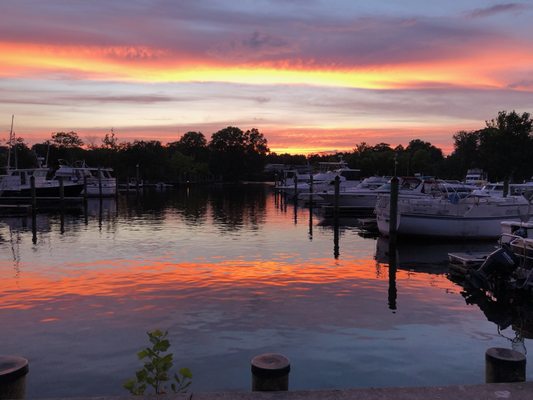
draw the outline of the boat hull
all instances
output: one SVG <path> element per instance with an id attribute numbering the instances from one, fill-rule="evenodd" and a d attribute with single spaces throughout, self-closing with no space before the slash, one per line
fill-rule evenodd
<path id="1" fill-rule="evenodd" d="M 429 216 L 409 214 L 400 214 L 398 218 L 397 233 L 399 235 L 413 236 L 436 237 L 461 238 L 478 239 L 497 239 L 501 234 L 501 224 L 502 220 L 522 221 L 524 216 L 516 216 L 473 218 L 440 216 Z M 381 215 L 377 219 L 378 228 L 381 234 L 385 236 L 389 236 L 389 218 Z"/>
<path id="2" fill-rule="evenodd" d="M 44 187 L 35 187 L 35 193 L 37 197 L 60 197 L 60 186 L 48 186 Z M 31 188 L 27 187 L 16 190 L 5 189 L 2 193 L 2 197 L 31 197 L 32 195 Z M 64 193 L 63 191 L 65 197 L 75 197 L 80 195 L 83 189 L 83 184 L 75 184 L 73 185 L 65 185 L 64 188 Z"/>

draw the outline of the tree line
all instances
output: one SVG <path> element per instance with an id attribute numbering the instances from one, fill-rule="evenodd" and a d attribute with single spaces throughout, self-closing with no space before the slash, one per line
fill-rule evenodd
<path id="1" fill-rule="evenodd" d="M 457 132 L 453 137 L 453 152 L 445 157 L 443 151 L 430 143 L 419 139 L 413 139 L 405 147 L 401 145 L 393 147 L 386 143 L 372 145 L 362 142 L 356 145 L 352 151 L 328 155 L 301 155 L 279 154 L 270 151 L 266 137 L 255 128 L 245 131 L 237 127 L 230 126 L 213 133 L 209 142 L 202 132 L 191 131 L 183 134 L 179 140 L 165 144 L 155 140 L 136 140 L 132 142 L 119 143 L 113 131 L 105 135 L 99 145 L 93 144 L 86 146 L 76 132 L 55 132 L 50 140 L 28 147 L 21 137 L 12 144 L 12 160 L 16 160 L 18 168 L 35 167 L 38 157 L 47 160 L 49 167 L 56 168 L 61 160 L 71 163 L 83 159 L 89 166 L 112 167 L 120 180 L 135 177 L 139 170 L 143 180 L 154 182 L 164 181 L 174 183 L 188 181 L 200 182 L 217 180 L 228 181 L 273 179 L 263 173 L 266 163 L 290 165 L 317 164 L 324 161 L 338 161 L 340 156 L 350 167 L 360 169 L 363 176 L 380 175 L 412 175 L 416 173 L 450 179 L 463 179 L 468 169 L 477 168 L 484 170 L 492 182 L 507 179 L 518 183 L 533 177 L 533 164 L 529 159 L 533 154 L 533 121 L 529 113 L 522 113 L 501 111 L 496 118 L 485 122 L 485 127 L 478 130 Z M 6 166 L 8 145 L 0 146 L 0 166 Z"/>

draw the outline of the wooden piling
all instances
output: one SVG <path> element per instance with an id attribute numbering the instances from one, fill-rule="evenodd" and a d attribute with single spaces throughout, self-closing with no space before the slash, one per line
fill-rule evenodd
<path id="1" fill-rule="evenodd" d="M 32 176 L 30 178 L 31 198 L 32 214 L 33 216 L 36 212 L 37 208 L 36 191 L 35 182 L 35 178 L 36 177 Z"/>
<path id="2" fill-rule="evenodd" d="M 397 234 L 398 202 L 399 180 L 396 176 L 391 179 L 390 201 L 389 222 L 389 240 L 390 246 L 395 247 L 396 245 Z"/>
<path id="3" fill-rule="evenodd" d="M 102 178 L 101 173 L 101 168 L 99 167 L 97 172 L 98 174 L 98 180 L 99 194 L 99 198 L 102 198 L 103 196 Z"/>
<path id="4" fill-rule="evenodd" d="M 139 169 L 139 164 L 136 164 L 136 193 L 138 196 L 140 188 L 139 183 L 140 176 Z"/>
<path id="5" fill-rule="evenodd" d="M 339 212 L 339 208 L 340 188 L 340 177 L 337 175 L 334 180 L 334 219 L 336 224 L 338 222 Z"/>
<path id="6" fill-rule="evenodd" d="M 64 184 L 63 177 L 58 177 L 59 183 L 59 194 L 61 207 L 62 211 L 64 207 Z"/>
<path id="7" fill-rule="evenodd" d="M 505 178 L 503 184 L 503 197 L 507 197 L 509 193 L 509 179 L 507 178 Z"/>
<path id="8" fill-rule="evenodd" d="M 23 399 L 25 396 L 25 378 L 29 370 L 28 361 L 27 359 L 21 357 L 11 356 L 0 356 L 0 399 Z"/>
<path id="9" fill-rule="evenodd" d="M 514 350 L 503 348 L 490 348 L 485 352 L 486 370 L 486 383 L 499 383 L 522 382 L 526 381 L 526 359 L 525 355 Z"/>
<path id="10" fill-rule="evenodd" d="M 252 382 L 252 391 L 287 391 L 289 386 L 289 380 L 290 364 L 289 359 L 281 354 L 273 353 L 266 353 L 256 356 L 251 360 Z"/>
<path id="11" fill-rule="evenodd" d="M 313 174 L 310 175 L 309 196 L 309 201 L 310 207 L 312 207 L 313 201 L 314 183 L 314 179 Z"/>

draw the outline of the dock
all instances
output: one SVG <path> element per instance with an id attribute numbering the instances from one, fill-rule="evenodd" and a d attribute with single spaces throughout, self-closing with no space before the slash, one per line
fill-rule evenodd
<path id="1" fill-rule="evenodd" d="M 477 269 L 481 266 L 486 259 L 489 253 L 475 252 L 462 252 L 458 253 L 448 253 L 449 265 L 449 271 L 452 276 L 463 278 L 469 271 Z"/>
<path id="2" fill-rule="evenodd" d="M 58 197 L 35 197 L 35 203 L 37 208 L 42 210 L 44 209 L 48 210 L 61 209 L 73 209 L 78 208 L 83 205 L 84 197 L 66 197 L 62 198 Z M 31 211 L 31 206 L 33 201 L 32 197 L 0 197 L 0 206 L 13 207 L 11 208 L 28 206 Z"/>
<path id="3" fill-rule="evenodd" d="M 519 383 L 499 383 L 468 385 L 422 387 L 396 387 L 374 388 L 338 389 L 322 390 L 309 390 L 266 392 L 241 392 L 237 391 L 227 392 L 195 392 L 179 394 L 169 394 L 161 396 L 148 395 L 136 396 L 127 395 L 117 396 L 81 397 L 77 400 L 103 400 L 150 399 L 159 398 L 167 400 L 293 400 L 432 400 L 452 399 L 457 400 L 478 400 L 497 399 L 530 400 L 533 396 L 533 382 L 523 382 Z"/>

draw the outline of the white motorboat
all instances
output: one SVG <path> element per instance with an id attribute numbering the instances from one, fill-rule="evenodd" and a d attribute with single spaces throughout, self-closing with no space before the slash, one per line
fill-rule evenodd
<path id="1" fill-rule="evenodd" d="M 445 237 L 463 239 L 494 239 L 499 237 L 501 232 L 500 223 L 505 220 L 516 221 L 527 221 L 531 215 L 533 210 L 529 202 L 522 196 L 497 197 L 479 193 L 462 194 L 451 191 L 445 194 L 405 198 L 400 195 L 398 201 L 397 228 L 397 234 L 430 237 Z M 380 196 L 375 209 L 378 228 L 381 234 L 385 236 L 389 236 L 390 210 L 390 196 Z"/>
<path id="2" fill-rule="evenodd" d="M 378 196 L 390 193 L 391 188 L 390 179 L 385 177 L 372 177 L 365 179 L 360 185 L 339 192 L 338 206 L 363 210 L 372 210 L 375 208 Z M 424 196 L 437 190 L 440 191 L 445 190 L 442 185 L 451 185 L 450 183 L 442 181 L 436 181 L 432 178 L 428 179 L 417 177 L 399 177 L 399 195 L 405 197 L 416 196 Z M 334 204 L 335 200 L 335 195 L 333 191 L 329 191 L 321 196 L 330 204 Z"/>
<path id="3" fill-rule="evenodd" d="M 533 196 L 533 182 L 526 182 L 524 183 L 510 183 L 508 186 L 508 194 L 513 195 L 521 195 L 530 200 Z M 496 183 L 488 183 L 484 185 L 481 189 L 478 189 L 476 193 L 486 194 L 491 195 L 503 197 L 504 193 L 504 189 L 505 185 L 503 182 L 498 182 Z"/>
<path id="4" fill-rule="evenodd" d="M 5 175 L 0 176 L 0 195 L 3 197 L 29 197 L 32 195 L 31 190 L 31 178 L 34 177 L 35 187 L 35 193 L 37 197 L 59 197 L 61 184 L 59 180 L 51 179 L 47 179 L 47 175 L 49 171 L 47 168 L 29 168 L 25 169 L 8 169 Z M 63 181 L 63 194 L 67 197 L 74 197 L 79 195 L 83 189 L 83 185 L 67 181 Z"/>
<path id="5" fill-rule="evenodd" d="M 106 197 L 116 195 L 116 188 L 117 190 L 116 180 L 112 174 L 114 169 L 108 168 L 97 168 L 87 166 L 85 162 L 76 162 L 72 167 L 60 159 L 60 165 L 54 176 L 54 179 L 62 178 L 64 182 L 69 182 L 84 185 L 86 181 L 87 189 L 87 196 L 93 197 L 97 197 L 101 196 Z"/>
<path id="6" fill-rule="evenodd" d="M 281 184 L 276 186 L 277 189 L 291 195 L 295 195 L 295 191 L 304 198 L 308 198 L 311 190 L 315 196 L 333 189 L 336 177 L 340 178 L 340 187 L 344 189 L 358 185 L 361 182 L 359 169 L 353 169 L 348 167 L 347 163 L 342 160 L 338 162 L 319 162 L 319 172 L 312 174 L 305 173 L 303 174 L 295 170 L 289 170 L 284 172 L 284 177 Z"/>

